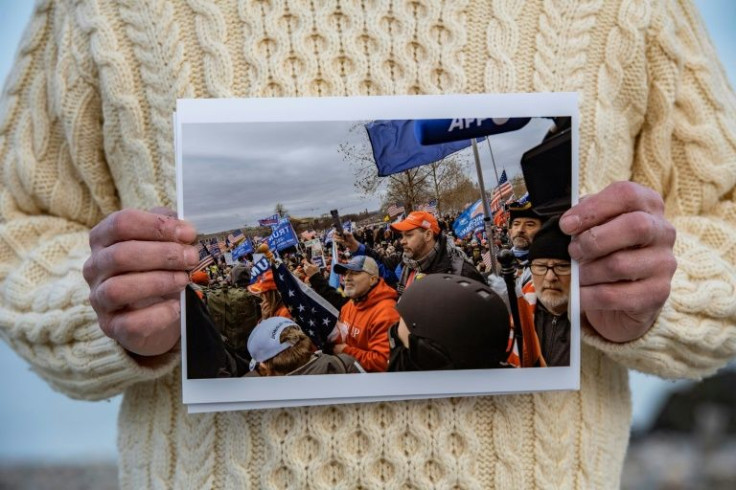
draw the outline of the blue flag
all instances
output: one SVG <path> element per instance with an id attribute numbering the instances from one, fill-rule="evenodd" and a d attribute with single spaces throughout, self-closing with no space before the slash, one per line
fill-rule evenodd
<path id="1" fill-rule="evenodd" d="M 457 118 L 455 119 L 432 119 L 415 121 L 415 132 L 417 140 L 424 145 L 430 145 L 465 140 L 519 130 L 528 124 L 531 118 Z"/>
<path id="2" fill-rule="evenodd" d="M 267 271 L 270 267 L 270 263 L 266 257 L 262 257 L 261 259 L 256 262 L 253 266 L 251 270 L 250 283 L 251 284 L 255 283 L 260 275 Z"/>
<path id="3" fill-rule="evenodd" d="M 328 283 L 333 289 L 338 289 L 340 286 L 340 280 L 339 275 L 335 272 L 334 267 L 338 262 L 338 245 L 334 240 L 331 245 L 332 245 L 332 258 L 330 274 L 329 278 Z"/>
<path id="4" fill-rule="evenodd" d="M 279 251 L 292 246 L 296 246 L 298 244 L 298 240 L 288 218 L 282 218 L 272 229 L 272 233 L 268 238 L 268 245 L 270 250 L 275 251 Z"/>
<path id="5" fill-rule="evenodd" d="M 237 260 L 241 257 L 254 252 L 253 246 L 251 240 L 248 238 L 232 250 L 232 256 L 233 260 Z"/>
<path id="6" fill-rule="evenodd" d="M 414 130 L 414 120 L 377 120 L 365 125 L 372 146 L 373 154 L 378 170 L 378 176 L 385 176 L 400 172 L 419 166 L 435 162 L 453 153 L 466 148 L 471 144 L 470 140 L 458 141 L 450 143 L 424 146 L 417 141 Z"/>
<path id="7" fill-rule="evenodd" d="M 483 209 L 482 201 L 480 199 L 466 208 L 465 208 L 454 222 L 452 226 L 455 234 L 458 238 L 463 238 L 477 230 L 484 228 L 484 219 L 485 215 Z"/>
<path id="8" fill-rule="evenodd" d="M 318 349 L 323 349 L 334 337 L 335 326 L 339 313 L 333 306 L 308 286 L 298 279 L 282 263 L 277 266 L 273 267 L 274 279 L 282 299 L 289 310 L 294 320 L 310 338 Z"/>
<path id="9" fill-rule="evenodd" d="M 259 226 L 273 226 L 277 224 L 278 224 L 279 220 L 280 219 L 278 214 L 274 214 L 274 215 L 261 219 L 258 220 Z"/>

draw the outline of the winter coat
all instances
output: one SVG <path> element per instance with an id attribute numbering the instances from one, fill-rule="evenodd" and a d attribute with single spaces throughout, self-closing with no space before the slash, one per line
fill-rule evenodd
<path id="1" fill-rule="evenodd" d="M 343 306 L 340 312 L 337 325 L 340 335 L 338 342 L 347 344 L 343 352 L 357 359 L 367 372 L 382 372 L 387 370 L 390 349 L 389 344 L 388 329 L 399 320 L 399 315 L 395 308 L 396 301 L 398 297 L 398 293 L 381 279 L 361 300 L 351 300 Z"/>

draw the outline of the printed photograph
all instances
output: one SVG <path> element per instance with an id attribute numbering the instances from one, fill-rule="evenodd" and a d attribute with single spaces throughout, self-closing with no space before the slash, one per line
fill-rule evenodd
<path id="1" fill-rule="evenodd" d="M 298 378 L 323 385 L 320 396 L 341 397 L 329 389 L 335 379 L 351 383 L 372 378 L 370 396 L 382 396 L 381 383 L 392 384 L 391 376 L 371 377 L 373 373 L 403 373 L 490 370 L 511 378 L 531 368 L 571 367 L 571 349 L 579 323 L 571 299 L 576 288 L 567 247 L 571 240 L 559 230 L 558 219 L 572 204 L 573 163 L 571 114 L 529 117 L 506 117 L 261 121 L 188 121 L 180 125 L 180 214 L 198 229 L 199 264 L 190 272 L 183 315 L 187 380 L 231 379 L 263 386 L 265 378 Z M 437 386 L 438 393 L 452 394 L 452 387 Z"/>

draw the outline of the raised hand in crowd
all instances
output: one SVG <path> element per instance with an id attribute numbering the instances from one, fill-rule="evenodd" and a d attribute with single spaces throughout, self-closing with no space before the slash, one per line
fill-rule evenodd
<path id="1" fill-rule="evenodd" d="M 334 239 L 337 243 L 346 247 L 353 253 L 357 251 L 360 245 L 360 243 L 355 239 L 354 235 L 350 232 L 344 231 L 341 235 L 337 233 L 334 234 Z"/>
<path id="2" fill-rule="evenodd" d="M 100 326 L 105 334 L 118 342 L 129 352 L 144 356 L 152 356 L 166 353 L 176 345 L 180 335 L 180 293 L 190 280 L 187 271 L 198 263 L 197 249 L 189 244 L 196 239 L 196 231 L 191 225 L 176 218 L 169 210 L 159 209 L 150 212 L 128 209 L 111 214 L 90 231 L 91 257 L 85 262 L 83 274 L 90 287 L 90 302 L 98 316 Z"/>
<path id="3" fill-rule="evenodd" d="M 634 182 L 618 182 L 610 185 L 600 192 L 586 197 L 564 214 L 560 221 L 561 231 L 574 236 L 569 247 L 570 256 L 580 263 L 580 295 L 582 318 L 605 339 L 615 342 L 625 342 L 637 339 L 646 333 L 653 324 L 669 295 L 671 281 L 677 266 L 673 251 L 676 233 L 674 227 L 664 218 L 664 201 L 655 191 Z"/>
<path id="4" fill-rule="evenodd" d="M 314 275 L 320 271 L 320 267 L 312 263 L 305 259 L 303 259 L 302 262 L 302 267 L 305 274 L 307 278 L 311 278 Z"/>

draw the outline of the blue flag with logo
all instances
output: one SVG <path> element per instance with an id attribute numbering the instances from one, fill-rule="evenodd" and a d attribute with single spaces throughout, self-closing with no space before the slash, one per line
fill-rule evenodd
<path id="1" fill-rule="evenodd" d="M 251 270 L 250 283 L 251 284 L 255 283 L 260 275 L 269 270 L 271 264 L 266 257 L 262 257 L 261 259 L 256 262 L 253 266 Z"/>
<path id="2" fill-rule="evenodd" d="M 528 124 L 531 118 L 456 118 L 454 119 L 439 119 L 417 120 L 414 127 L 417 140 L 422 144 L 429 145 L 465 140 L 519 130 Z"/>
<path id="3" fill-rule="evenodd" d="M 458 238 L 463 238 L 477 230 L 484 228 L 484 215 L 482 202 L 479 198 L 479 200 L 465 208 L 454 222 L 452 226 L 455 234 Z"/>
<path id="4" fill-rule="evenodd" d="M 471 146 L 470 140 L 424 146 L 419 143 L 415 135 L 413 120 L 376 120 L 365 125 L 370 141 L 379 176 L 385 176 L 404 171 L 419 166 L 435 162 L 455 152 Z"/>
<path id="5" fill-rule="evenodd" d="M 298 240 L 288 218 L 282 218 L 277 225 L 273 226 L 271 235 L 268 238 L 268 246 L 273 251 L 280 251 L 284 249 L 298 244 Z"/>
<path id="6" fill-rule="evenodd" d="M 254 253 L 253 245 L 251 241 L 248 237 L 247 239 L 234 248 L 232 252 L 232 256 L 233 260 L 237 260 L 242 257 L 250 253 Z"/>
<path id="7" fill-rule="evenodd" d="M 304 333 L 308 335 L 318 349 L 323 349 L 326 344 L 333 340 L 336 336 L 335 326 L 339 313 L 333 306 L 312 289 L 294 276 L 282 262 L 277 266 L 272 268 L 275 282 L 284 303 L 289 310 L 294 320 L 301 328 Z"/>

